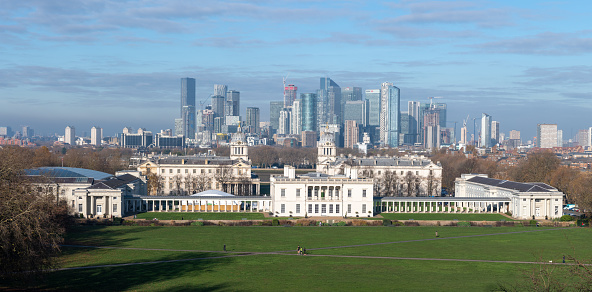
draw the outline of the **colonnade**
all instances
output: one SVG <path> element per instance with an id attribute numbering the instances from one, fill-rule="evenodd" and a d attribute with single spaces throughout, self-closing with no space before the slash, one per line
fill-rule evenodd
<path id="1" fill-rule="evenodd" d="M 491 200 L 490 201 L 484 200 L 470 200 L 468 197 L 467 200 L 435 200 L 434 198 L 430 198 L 427 200 L 422 200 L 418 198 L 413 200 L 398 200 L 390 197 L 386 200 L 382 199 L 375 201 L 375 212 L 400 213 L 506 213 L 509 209 L 509 201 Z"/>
<path id="2" fill-rule="evenodd" d="M 143 197 L 131 199 L 126 201 L 126 209 L 127 213 L 144 212 L 267 212 L 271 211 L 271 199 L 263 197 L 255 199 L 248 197 L 234 197 L 231 199 L 226 198 L 214 199 L 195 199 L 194 197 L 176 198 L 165 198 Z"/>

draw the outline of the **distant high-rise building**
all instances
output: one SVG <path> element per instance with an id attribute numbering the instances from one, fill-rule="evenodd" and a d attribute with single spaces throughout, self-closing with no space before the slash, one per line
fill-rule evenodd
<path id="1" fill-rule="evenodd" d="M 11 127 L 0 127 L 0 136 L 9 137 L 13 135 Z"/>
<path id="2" fill-rule="evenodd" d="M 362 88 L 360 87 L 346 87 L 342 89 L 342 99 L 344 102 L 351 101 L 358 101 L 362 100 L 363 96 L 362 95 Z"/>
<path id="3" fill-rule="evenodd" d="M 291 118 L 291 134 L 298 135 L 300 135 L 302 130 L 302 104 L 301 100 L 297 99 L 295 100 L 294 100 L 292 105 L 291 108 L 292 113 Z"/>
<path id="4" fill-rule="evenodd" d="M 356 124 L 362 126 L 367 126 L 367 119 L 368 115 L 367 110 L 367 101 L 357 100 L 355 101 L 346 101 L 344 111 L 344 120 L 354 120 L 358 123 Z"/>
<path id="5" fill-rule="evenodd" d="M 500 142 L 500 123 L 497 121 L 492 121 L 491 124 L 491 137 L 492 145 Z"/>
<path id="6" fill-rule="evenodd" d="M 563 147 L 563 132 L 562 130 L 558 130 L 557 133 L 557 147 Z"/>
<path id="7" fill-rule="evenodd" d="M 23 126 L 22 129 L 22 137 L 25 138 L 32 138 L 34 135 L 34 130 L 32 129 L 28 126 Z"/>
<path id="8" fill-rule="evenodd" d="M 589 131 L 587 130 L 581 130 L 583 129 L 579 130 L 578 131 L 575 138 L 575 139 L 578 145 L 583 147 L 588 146 L 589 135 Z"/>
<path id="9" fill-rule="evenodd" d="M 381 100 L 380 93 L 380 89 L 365 90 L 366 99 L 368 102 L 368 113 L 369 111 L 368 120 L 368 125 L 373 126 L 380 126 L 380 116 L 381 106 L 380 102 Z"/>
<path id="10" fill-rule="evenodd" d="M 320 77 L 320 88 L 317 94 L 318 101 L 317 114 L 317 127 L 323 127 L 321 126 L 328 123 L 330 124 L 341 123 L 341 89 L 337 83 L 327 77 Z"/>
<path id="11" fill-rule="evenodd" d="M 214 119 L 213 132 L 216 133 L 221 133 L 223 132 L 222 127 L 224 124 L 224 117 L 215 117 Z"/>
<path id="12" fill-rule="evenodd" d="M 195 120 L 196 116 L 195 107 L 196 98 L 195 97 L 195 93 L 196 87 L 194 78 L 181 78 L 181 110 L 182 128 L 182 132 L 185 137 L 188 138 L 194 139 L 195 137 L 196 124 Z"/>
<path id="13" fill-rule="evenodd" d="M 292 84 L 290 85 L 285 86 L 284 91 L 284 107 L 286 107 L 286 108 L 293 105 L 294 100 L 296 100 L 297 96 L 297 86 L 296 86 Z"/>
<path id="14" fill-rule="evenodd" d="M 100 146 L 101 146 L 102 142 L 102 128 L 94 126 L 91 129 L 91 145 Z"/>
<path id="15" fill-rule="evenodd" d="M 182 136 L 184 135 L 183 130 L 183 119 L 181 118 L 177 118 L 179 119 L 175 119 L 174 132 L 176 136 Z"/>
<path id="16" fill-rule="evenodd" d="M 469 144 L 468 143 L 468 133 L 466 125 L 462 127 L 461 130 L 460 144 L 465 145 Z"/>
<path id="17" fill-rule="evenodd" d="M 431 107 L 439 110 L 439 124 L 441 128 L 443 128 L 447 127 L 447 122 L 446 124 L 447 118 L 447 104 L 443 103 L 432 103 Z"/>
<path id="18" fill-rule="evenodd" d="M 422 132 L 423 140 L 423 144 L 426 149 L 437 149 L 440 147 L 441 143 L 440 129 L 441 129 L 439 122 L 440 120 L 439 113 L 440 115 L 440 110 L 436 108 L 431 108 L 423 113 L 423 123 L 422 121 L 423 128 Z"/>
<path id="19" fill-rule="evenodd" d="M 225 98 L 226 98 L 228 89 L 227 85 L 215 84 L 214 87 L 214 95 L 217 96 L 222 96 Z"/>
<path id="20" fill-rule="evenodd" d="M 408 112 L 401 112 L 400 119 L 401 119 L 401 123 L 400 123 L 402 139 L 400 139 L 399 144 L 413 145 L 415 143 L 414 130 L 415 125 L 414 122 L 414 118 L 409 115 Z"/>
<path id="21" fill-rule="evenodd" d="M 221 95 L 215 95 L 211 97 L 211 100 L 212 110 L 214 114 L 214 117 L 223 117 L 225 114 L 225 97 Z"/>
<path id="22" fill-rule="evenodd" d="M 398 147 L 399 143 L 400 123 L 400 90 L 391 83 L 389 82 L 384 82 L 381 86 L 381 101 L 380 124 L 380 133 L 381 143 L 384 145 L 388 145 L 392 147 Z"/>
<path id="23" fill-rule="evenodd" d="M 482 113 L 481 124 L 480 146 L 484 148 L 490 148 L 491 146 L 491 116 L 485 113 Z"/>
<path id="24" fill-rule="evenodd" d="M 537 124 L 537 134 L 536 147 L 541 148 L 550 148 L 557 147 L 558 143 L 557 142 L 557 124 Z"/>
<path id="25" fill-rule="evenodd" d="M 519 140 L 521 139 L 520 135 L 520 131 L 515 130 L 511 130 L 510 132 L 510 136 L 509 139 Z"/>
<path id="26" fill-rule="evenodd" d="M 344 147 L 347 148 L 354 148 L 354 144 L 355 146 L 359 141 L 359 124 L 354 120 L 346 120 L 344 124 Z"/>
<path id="27" fill-rule="evenodd" d="M 236 116 L 240 116 L 240 92 L 235 90 L 229 90 L 227 93 L 226 100 L 227 102 L 231 102 L 232 106 L 232 114 L 226 114 L 229 115 Z"/>
<path id="28" fill-rule="evenodd" d="M 277 134 L 281 134 L 286 135 L 290 134 L 290 128 L 291 124 L 290 123 L 291 117 L 291 113 L 289 109 L 288 108 L 284 108 L 280 111 L 279 116 L 279 120 L 278 118 L 279 125 L 278 129 Z"/>
<path id="29" fill-rule="evenodd" d="M 124 133 L 121 135 L 120 146 L 124 148 L 132 148 L 147 147 L 154 143 L 154 138 L 152 132 L 146 130 L 142 128 L 138 129 L 137 134 L 134 134 L 129 131 L 132 129 L 124 128 Z"/>
<path id="30" fill-rule="evenodd" d="M 260 125 L 259 127 L 260 119 L 260 109 L 257 107 L 247 107 L 246 112 L 246 119 L 245 123 L 251 133 L 260 133 Z"/>
<path id="31" fill-rule="evenodd" d="M 64 143 L 70 144 L 71 145 L 75 145 L 76 138 L 75 127 L 71 126 L 67 126 L 65 129 Z"/>
<path id="32" fill-rule="evenodd" d="M 317 127 L 317 95 L 313 93 L 306 93 L 301 95 L 301 117 L 302 125 L 301 127 L 302 131 L 316 131 Z"/>
<path id="33" fill-rule="evenodd" d="M 586 146 L 591 146 L 592 148 L 592 128 L 591 126 L 588 130 L 588 143 L 587 143 L 588 145 Z"/>
<path id="34" fill-rule="evenodd" d="M 271 101 L 270 104 L 270 127 L 274 130 L 272 131 L 277 131 L 279 128 L 279 119 L 280 111 L 284 108 L 283 105 L 283 101 Z M 272 134 L 274 133 L 270 133 L 270 135 Z"/>
<path id="35" fill-rule="evenodd" d="M 420 118 L 423 122 L 423 117 L 420 117 L 420 102 L 416 101 L 408 101 L 408 106 L 409 124 L 409 135 L 413 138 L 411 138 L 413 143 L 417 143 L 419 141 L 419 133 L 423 131 L 423 128 L 420 128 Z"/>

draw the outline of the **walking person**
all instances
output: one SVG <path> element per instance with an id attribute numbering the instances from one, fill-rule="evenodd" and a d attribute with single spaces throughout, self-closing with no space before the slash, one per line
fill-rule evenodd
<path id="1" fill-rule="evenodd" d="M 300 255 L 301 255 L 301 248 L 298 244 L 297 250 L 297 254 Z"/>
<path id="2" fill-rule="evenodd" d="M 226 251 L 226 244 L 224 244 L 223 249 L 225 253 Z"/>
<path id="3" fill-rule="evenodd" d="M 435 233 L 435 237 L 439 237 L 437 230 Z"/>

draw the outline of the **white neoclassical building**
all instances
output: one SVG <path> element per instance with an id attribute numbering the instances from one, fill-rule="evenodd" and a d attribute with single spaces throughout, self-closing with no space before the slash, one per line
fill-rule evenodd
<path id="1" fill-rule="evenodd" d="M 441 192 L 442 166 L 438 163 L 434 163 L 427 157 L 415 155 L 395 156 L 383 156 L 359 157 L 353 156 L 349 157 L 336 155 L 336 146 L 334 142 L 333 134 L 329 132 L 323 132 L 318 143 L 317 168 L 317 172 L 323 173 L 331 176 L 340 175 L 350 176 L 354 175 L 360 178 L 374 179 L 377 183 L 389 173 L 389 179 L 394 180 L 392 184 L 396 186 L 388 195 L 393 196 L 440 196 Z M 378 196 L 386 194 L 374 194 Z"/>
<path id="2" fill-rule="evenodd" d="M 374 217 L 373 201 L 374 197 L 373 190 L 373 180 L 353 178 L 342 175 L 331 175 L 315 172 L 297 176 L 293 167 L 285 166 L 283 176 L 271 176 L 271 190 L 272 210 L 275 215 L 283 217 L 288 216 L 308 217 L 325 216 L 354 217 Z"/>
<path id="3" fill-rule="evenodd" d="M 484 174 L 464 174 L 455 180 L 455 196 L 458 198 L 466 198 L 468 201 L 472 198 L 507 198 L 509 202 L 508 209 L 514 218 L 525 219 L 552 219 L 562 217 L 563 198 L 564 194 L 555 188 L 543 183 L 523 183 L 489 178 Z"/>

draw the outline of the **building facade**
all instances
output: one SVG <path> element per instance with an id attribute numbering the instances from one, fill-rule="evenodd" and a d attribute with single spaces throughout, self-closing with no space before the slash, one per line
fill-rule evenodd
<path id="1" fill-rule="evenodd" d="M 485 113 L 482 113 L 481 124 L 480 143 L 480 147 L 487 148 L 491 148 L 491 116 Z"/>
<path id="2" fill-rule="evenodd" d="M 384 82 L 381 87 L 381 101 L 380 124 L 380 136 L 382 145 L 393 147 L 398 147 L 399 143 L 400 125 L 400 90 L 391 83 L 389 82 Z"/>
<path id="3" fill-rule="evenodd" d="M 75 145 L 76 137 L 75 127 L 71 126 L 67 126 L 65 129 L 64 143 L 71 145 Z"/>
<path id="4" fill-rule="evenodd" d="M 557 139 L 557 124 L 537 124 L 537 134 L 536 147 L 541 148 L 550 148 L 557 147 L 558 144 Z"/>

